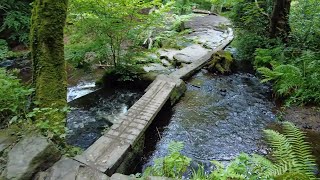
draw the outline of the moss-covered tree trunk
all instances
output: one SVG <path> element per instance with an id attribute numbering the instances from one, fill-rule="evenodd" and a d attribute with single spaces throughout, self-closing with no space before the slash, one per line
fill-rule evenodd
<path id="1" fill-rule="evenodd" d="M 283 42 L 287 42 L 288 41 L 288 37 L 290 30 L 289 20 L 289 16 L 291 4 L 291 0 L 274 0 L 274 4 L 273 11 L 271 17 L 269 33 L 270 31 L 270 37 L 273 38 L 281 38 Z"/>
<path id="2" fill-rule="evenodd" d="M 34 3 L 32 13 L 30 38 L 33 67 L 33 82 L 35 89 L 35 93 L 33 101 L 37 103 L 37 107 L 44 108 L 48 107 L 61 109 L 67 105 L 66 95 L 67 95 L 67 82 L 66 66 L 64 58 L 64 54 L 63 31 L 65 24 L 67 12 L 67 8 L 68 0 L 35 0 Z M 64 122 L 65 118 L 65 113 L 57 112 L 50 115 L 49 119 Z"/>

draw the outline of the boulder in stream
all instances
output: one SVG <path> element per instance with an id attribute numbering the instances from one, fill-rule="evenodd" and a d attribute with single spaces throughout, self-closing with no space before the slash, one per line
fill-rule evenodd
<path id="1" fill-rule="evenodd" d="M 208 65 L 207 69 L 211 72 L 223 74 L 226 74 L 231 72 L 231 65 L 233 64 L 233 60 L 232 55 L 230 52 L 221 50 L 216 53 L 212 55 L 211 60 L 208 64 Z"/>
<path id="2" fill-rule="evenodd" d="M 4 172 L 3 171 L 3 176 L 7 179 L 12 179 L 16 180 L 25 179 L 29 179 L 39 170 L 47 169 L 49 167 L 58 160 L 60 159 L 60 153 L 58 149 L 54 145 L 51 141 L 44 137 L 39 135 L 29 135 L 24 138 L 13 147 L 8 153 L 8 158 L 6 168 Z"/>

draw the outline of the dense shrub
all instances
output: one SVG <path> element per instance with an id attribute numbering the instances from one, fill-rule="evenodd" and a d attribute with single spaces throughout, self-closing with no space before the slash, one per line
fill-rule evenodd
<path id="1" fill-rule="evenodd" d="M 29 29 L 31 13 L 31 5 L 32 0 L 1 0 L 0 9 L 0 18 L 2 15 L 3 19 L 3 20 L 0 25 L 0 33 L 6 36 L 7 37 L 0 37 L 1 38 L 5 38 L 9 42 L 15 41 L 16 42 L 27 44 L 28 42 L 29 33 Z"/>
<path id="2" fill-rule="evenodd" d="M 5 125 L 11 120 L 17 119 L 19 115 L 26 113 L 26 110 L 28 102 L 28 96 L 32 93 L 32 89 L 30 89 L 26 87 L 21 84 L 19 79 L 16 78 L 13 74 L 8 72 L 7 73 L 5 69 L 0 68 L 0 125 L 3 126 Z"/>
<path id="3" fill-rule="evenodd" d="M 298 57 L 293 60 L 292 59 L 286 60 L 280 60 L 275 57 L 263 56 L 264 59 L 269 59 L 273 61 L 271 68 L 261 67 L 257 69 L 264 77 L 263 81 L 272 81 L 274 85 L 274 90 L 277 95 L 288 98 L 287 105 L 294 103 L 302 104 L 313 103 L 320 103 L 320 75 L 319 71 L 320 67 L 320 57 L 315 53 L 311 51 L 303 51 L 301 56 Z M 287 61 L 291 62 L 291 64 L 283 64 Z M 257 50 L 261 52 L 263 50 Z M 268 51 L 272 53 L 272 50 Z"/>

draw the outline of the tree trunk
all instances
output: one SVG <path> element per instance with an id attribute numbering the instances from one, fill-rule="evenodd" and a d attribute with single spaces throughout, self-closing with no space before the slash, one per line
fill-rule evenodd
<path id="1" fill-rule="evenodd" d="M 282 41 L 286 43 L 288 41 L 288 37 L 290 30 L 289 20 L 290 8 L 291 0 L 275 0 L 273 10 L 272 16 L 271 17 L 270 28 L 269 30 L 271 39 L 272 38 L 281 38 Z"/>
<path id="2" fill-rule="evenodd" d="M 37 102 L 37 106 L 41 108 L 46 108 L 48 107 L 61 109 L 67 105 L 66 95 L 67 97 L 67 81 L 66 64 L 64 58 L 64 54 L 63 31 L 65 24 L 67 12 L 67 8 L 68 0 L 35 0 L 32 13 L 30 39 L 31 47 L 31 52 L 33 67 L 33 83 L 35 90 L 33 101 Z M 61 111 L 49 115 L 48 120 L 53 121 L 64 122 L 66 114 Z"/>

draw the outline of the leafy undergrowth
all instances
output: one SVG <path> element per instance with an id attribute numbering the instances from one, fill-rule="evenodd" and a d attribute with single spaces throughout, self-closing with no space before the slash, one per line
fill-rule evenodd
<path id="1" fill-rule="evenodd" d="M 0 129 L 11 129 L 11 130 L 15 136 L 22 137 L 28 134 L 33 133 L 38 133 L 43 135 L 54 142 L 62 151 L 65 155 L 73 156 L 80 152 L 81 149 L 70 146 L 65 143 L 65 131 L 66 133 L 65 121 L 56 122 L 52 122 L 48 117 L 57 112 L 67 113 L 68 109 L 67 107 L 62 109 L 50 108 L 31 108 L 30 102 L 31 96 L 34 91 L 34 89 L 27 86 L 23 85 L 20 81 L 16 76 L 17 72 L 10 72 L 0 67 Z"/>
<path id="2" fill-rule="evenodd" d="M 284 180 L 284 179 L 291 180 L 308 180 L 317 179 L 315 175 L 316 169 L 315 159 L 311 154 L 311 147 L 305 140 L 305 133 L 300 130 L 291 123 L 287 122 L 283 123 L 284 130 L 283 135 L 273 130 L 263 130 L 268 144 L 272 148 L 271 159 L 256 154 L 250 155 L 242 153 L 226 166 L 225 166 L 217 161 L 211 161 L 215 168 L 212 172 L 208 173 L 204 172 L 204 167 L 200 165 L 198 169 L 193 171 L 190 179 L 197 180 L 245 180 L 254 180 L 258 179 L 271 180 L 275 179 Z M 162 176 L 181 179 L 190 165 L 191 159 L 181 154 L 180 152 L 183 148 L 183 144 L 180 142 L 171 142 L 168 148 L 169 153 L 170 154 L 163 158 L 156 159 L 153 166 L 147 168 L 142 177 L 143 178 L 151 175 L 156 176 Z"/>

